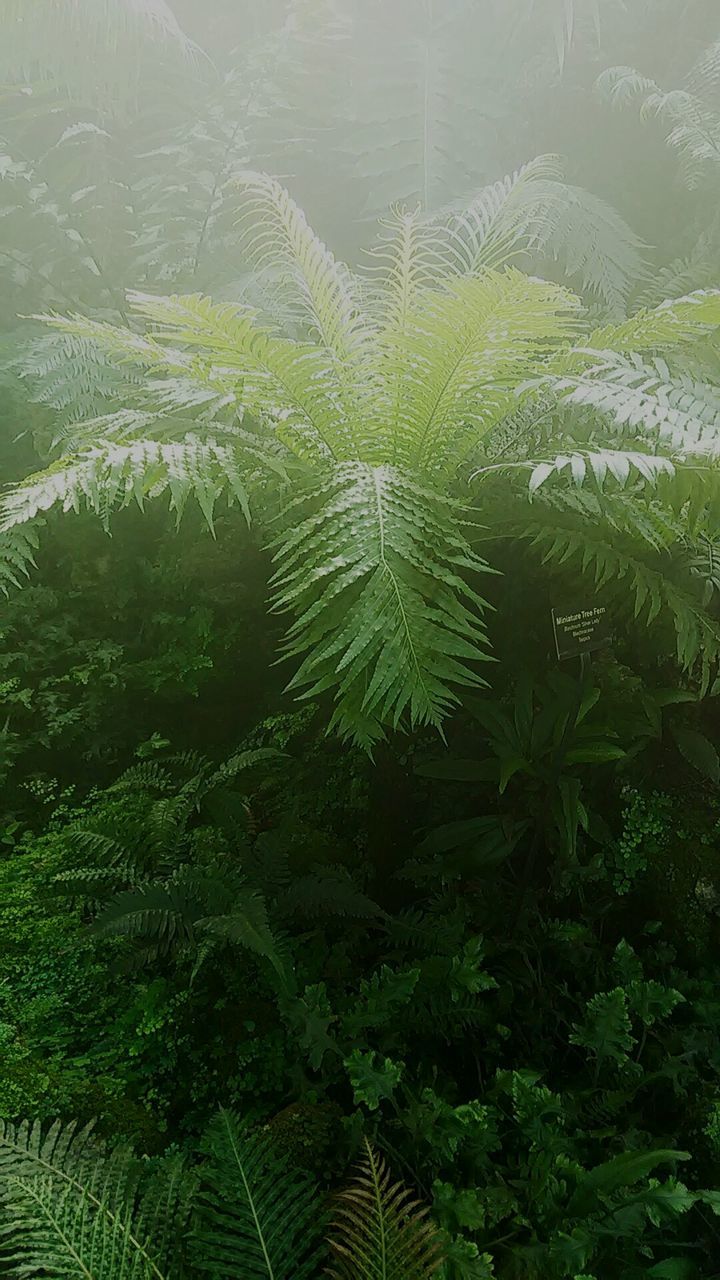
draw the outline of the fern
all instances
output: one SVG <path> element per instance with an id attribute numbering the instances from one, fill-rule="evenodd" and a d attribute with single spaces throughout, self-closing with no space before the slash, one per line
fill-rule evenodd
<path id="1" fill-rule="evenodd" d="M 427 1219 L 427 1212 L 406 1188 L 394 1182 L 385 1163 L 365 1139 L 364 1160 L 352 1185 L 338 1195 L 330 1242 L 333 1258 L 332 1276 L 339 1280 L 422 1280 L 437 1273 L 443 1262 L 439 1236 Z"/>
<path id="2" fill-rule="evenodd" d="M 537 262 L 549 257 L 561 262 L 569 276 L 579 280 L 581 288 L 612 311 L 622 312 L 628 292 L 643 270 L 642 244 L 615 210 L 593 194 L 564 182 L 562 164 L 556 155 L 538 157 L 507 177 L 483 189 L 465 211 L 450 218 L 446 225 L 450 238 L 449 261 L 464 275 L 520 257 Z"/>
<path id="3" fill-rule="evenodd" d="M 591 470 L 611 528 L 613 492 L 603 493 L 608 474 L 621 486 L 631 474 L 658 485 L 654 513 L 682 493 L 696 537 L 712 517 L 719 393 L 708 352 L 720 324 L 720 293 L 702 290 L 602 327 L 580 339 L 579 299 L 567 290 L 496 263 L 516 251 L 553 253 L 575 199 L 550 176 L 548 159 L 483 194 L 467 214 L 426 222 L 418 214 L 398 213 L 374 257 L 369 281 L 339 264 L 311 230 L 299 208 L 276 181 L 253 174 L 242 177 L 242 237 L 261 271 L 272 263 L 276 283 L 295 315 L 291 337 L 249 307 L 214 303 L 201 296 L 130 296 L 146 332 L 78 317 L 49 317 L 50 324 L 77 342 L 94 344 L 111 366 L 145 374 L 137 406 L 75 428 L 87 444 L 7 494 L 0 509 L 0 531 L 9 532 L 57 504 L 68 510 L 87 506 L 107 520 L 112 509 L 167 493 L 178 516 L 193 495 L 211 526 L 216 503 L 223 493 L 248 515 L 252 499 L 262 515 L 284 504 L 276 537 L 275 607 L 293 615 L 284 652 L 299 663 L 289 686 L 312 698 L 330 690 L 336 699 L 333 725 L 370 749 L 388 725 L 439 724 L 456 702 L 458 686 L 482 685 L 476 664 L 486 658 L 485 605 L 472 580 L 488 567 L 470 547 L 473 532 L 456 497 L 472 463 L 483 462 L 475 476 L 504 473 L 508 462 L 534 466 L 532 489 L 551 474 L 570 473 L 577 486 Z M 637 262 L 594 268 L 579 246 L 574 267 L 588 288 L 619 306 Z M 665 599 L 684 637 L 679 643 L 685 665 L 703 626 L 682 611 L 683 595 Z M 681 463 L 700 454 L 705 470 L 687 492 Z M 300 493 L 291 500 L 267 488 L 292 476 Z M 635 572 L 633 555 L 616 569 L 619 580 Z M 238 411 L 253 415 L 251 428 L 237 426 Z M 522 453 L 528 430 L 533 430 L 533 457 Z M 578 245 L 591 241 L 576 223 Z"/>
<path id="4" fill-rule="evenodd" d="M 318 1242 L 324 1214 L 318 1193 L 308 1177 L 292 1169 L 288 1159 L 275 1149 L 269 1137 L 262 1131 L 248 1132 L 233 1114 L 223 1109 L 211 1127 L 205 1143 L 206 1161 L 201 1172 L 202 1186 L 199 1207 L 199 1220 L 194 1239 L 194 1257 L 196 1268 L 221 1280 L 314 1280 L 322 1259 L 322 1250 Z"/>
<path id="5" fill-rule="evenodd" d="M 4 1123 L 0 1137 L 0 1169 L 2 1173 L 0 1220 L 4 1221 L 4 1257 L 17 1272 L 106 1280 L 159 1280 L 170 1274 L 165 1268 L 176 1256 L 179 1237 L 187 1215 L 191 1185 L 177 1164 L 170 1161 L 150 1178 L 127 1150 L 119 1148 L 107 1155 L 93 1141 L 90 1128 L 79 1130 L 72 1124 L 64 1128 L 56 1121 L 44 1135 L 38 1123 L 14 1126 Z"/>
<path id="6" fill-rule="evenodd" d="M 322 508 L 299 523 L 293 535 L 284 537 L 278 554 L 279 566 L 275 579 L 277 605 L 298 615 L 288 634 L 288 653 L 306 655 L 290 686 L 305 689 L 304 696 L 310 699 L 337 682 L 342 700 L 333 720 L 342 732 L 370 745 L 388 718 L 396 724 L 407 710 L 413 723 L 437 723 L 454 702 L 449 681 L 479 685 L 484 683 L 467 663 L 481 657 L 486 640 L 479 612 L 484 602 L 460 577 L 462 569 L 482 572 L 487 566 L 470 551 L 457 528 L 452 509 L 393 469 L 358 465 L 339 471 L 322 497 Z M 422 506 L 424 522 L 418 527 L 414 513 Z"/>
<path id="7" fill-rule="evenodd" d="M 665 91 L 653 80 L 629 66 L 618 66 L 607 69 L 598 80 L 598 92 L 617 108 L 635 107 L 644 120 L 658 119 L 666 126 L 666 144 L 676 152 L 685 183 L 691 188 L 716 180 L 720 161 L 720 118 L 710 93 L 717 83 L 717 44 L 704 53 L 686 78 L 684 86 Z"/>
<path id="8" fill-rule="evenodd" d="M 97 446 L 88 448 L 72 460 L 63 460 L 26 481 L 7 501 L 0 522 L 0 534 L 7 535 L 57 503 L 65 510 L 79 511 L 82 504 L 100 516 L 106 524 L 112 509 L 136 502 L 141 508 L 146 500 L 168 492 L 171 509 L 180 517 L 190 496 L 195 497 L 210 527 L 217 500 L 224 491 L 230 503 L 237 502 L 249 519 L 248 496 L 235 452 L 214 440 L 202 441 L 190 435 L 179 441 L 170 443 L 139 439 L 129 444 L 117 444 L 106 438 Z"/>
<path id="9" fill-rule="evenodd" d="M 32 526 L 14 527 L 0 534 L 0 591 L 7 596 L 10 586 L 19 586 L 23 577 L 27 576 L 30 568 L 35 565 L 34 555 L 39 541 L 37 530 Z"/>

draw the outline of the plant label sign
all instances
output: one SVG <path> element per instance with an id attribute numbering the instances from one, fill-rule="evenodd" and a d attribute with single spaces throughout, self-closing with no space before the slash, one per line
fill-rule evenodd
<path id="1" fill-rule="evenodd" d="M 552 617 L 557 656 L 560 661 L 607 647 L 611 642 L 611 636 L 608 612 L 605 606 L 599 605 L 586 608 L 563 610 L 552 609 Z"/>

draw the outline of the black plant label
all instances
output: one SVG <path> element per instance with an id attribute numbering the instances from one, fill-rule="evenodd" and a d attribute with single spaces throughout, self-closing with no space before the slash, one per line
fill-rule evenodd
<path id="1" fill-rule="evenodd" d="M 563 660 L 608 647 L 612 642 L 609 613 L 605 606 L 599 605 L 579 608 L 552 609 L 552 618 L 556 649 L 558 659 Z"/>

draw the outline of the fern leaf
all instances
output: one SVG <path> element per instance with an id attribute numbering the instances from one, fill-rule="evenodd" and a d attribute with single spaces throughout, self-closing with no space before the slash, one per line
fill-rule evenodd
<path id="1" fill-rule="evenodd" d="M 613 352 L 598 352 L 594 363 L 588 365 L 582 374 L 559 379 L 553 384 L 566 403 L 590 408 L 608 419 L 624 436 L 633 433 L 649 437 L 675 455 L 699 455 L 713 459 L 720 454 L 720 390 L 681 375 L 673 375 L 663 359 L 654 360 Z"/>
<path id="2" fill-rule="evenodd" d="M 0 503 L 0 533 L 5 535 L 58 504 L 65 511 L 79 511 L 83 506 L 101 516 L 106 524 L 113 509 L 135 502 L 142 508 L 147 499 L 169 494 L 171 508 L 180 518 L 189 497 L 195 498 L 212 529 L 214 507 L 224 491 L 229 503 L 238 502 L 248 520 L 250 515 L 246 479 L 236 452 L 212 439 L 203 441 L 189 434 L 184 440 L 168 443 L 145 439 L 119 445 L 108 441 L 85 450 L 74 459 L 63 460 L 32 476 L 7 492 Z"/>
<path id="3" fill-rule="evenodd" d="M 0 1221 L 3 1225 L 4 1252 L 13 1269 L 22 1274 L 47 1274 L 85 1280 L 90 1276 L 102 1280 L 164 1280 L 157 1250 L 144 1232 L 140 1164 L 122 1147 L 106 1156 L 92 1142 L 91 1129 L 77 1130 L 74 1124 L 64 1128 L 56 1122 L 44 1135 L 39 1124 L 23 1123 L 16 1127 L 4 1123 L 0 1137 L 0 1169 L 3 1175 L 0 1193 Z M 165 1202 L 170 1210 L 180 1202 L 175 1193 Z"/>
<path id="4" fill-rule="evenodd" d="M 219 1280 L 315 1280 L 323 1255 L 318 1239 L 324 1215 L 317 1191 L 308 1177 L 292 1168 L 288 1158 L 277 1150 L 265 1132 L 247 1132 L 233 1114 L 223 1109 L 210 1127 L 203 1148 L 208 1159 L 201 1171 L 202 1190 L 199 1205 L 199 1221 L 194 1240 L 195 1266 Z"/>
<path id="5" fill-rule="evenodd" d="M 321 496 L 322 506 L 281 539 L 275 583 L 276 606 L 296 612 L 297 619 L 288 632 L 288 654 L 306 654 L 289 687 L 306 689 L 304 697 L 316 697 L 323 689 L 335 688 L 339 700 L 333 722 L 369 746 L 388 719 L 397 725 L 406 712 L 412 724 L 436 724 L 455 700 L 451 684 L 478 685 L 484 683 L 468 664 L 484 658 L 485 632 L 479 615 L 484 603 L 460 576 L 461 569 L 482 572 L 487 566 L 471 552 L 457 524 L 459 509 L 395 470 L 360 466 L 341 468 Z"/>
<path id="6" fill-rule="evenodd" d="M 510 268 L 504 273 L 488 273 L 479 278 L 450 280 L 445 289 L 427 291 L 411 316 L 403 342 L 389 347 L 382 360 L 382 377 L 391 380 L 399 361 L 403 372 L 402 401 L 397 419 L 389 424 L 395 462 L 429 478 L 444 478 L 456 473 L 459 463 L 516 404 L 514 392 L 529 368 L 574 329 L 577 300 L 561 288 L 533 280 Z"/>
<path id="7" fill-rule="evenodd" d="M 630 288 L 643 270 L 642 243 L 613 208 L 586 190 L 565 183 L 559 157 L 548 155 L 536 158 L 512 174 L 483 189 L 465 211 L 451 217 L 446 225 L 449 238 L 448 258 L 452 269 L 464 275 L 499 266 L 521 255 L 535 259 L 545 256 L 562 261 L 568 274 L 579 278 L 582 288 L 616 311 L 622 307 Z"/>
<path id="8" fill-rule="evenodd" d="M 673 476 L 676 471 L 671 461 L 663 456 L 635 452 L 604 449 L 600 450 L 574 451 L 558 455 L 554 459 L 534 465 L 530 476 L 529 491 L 532 496 L 552 475 L 566 475 L 578 489 L 591 477 L 599 489 L 603 488 L 608 477 L 612 477 L 620 487 L 624 486 L 633 472 L 643 481 L 655 486 L 660 475 Z"/>
<path id="9" fill-rule="evenodd" d="M 284 987 L 289 989 L 292 985 L 291 963 L 285 952 L 282 940 L 269 925 L 267 906 L 264 897 L 258 892 L 246 893 L 229 913 L 200 919 L 197 923 L 197 932 L 214 940 L 241 946 L 262 958 L 268 960 Z"/>
<path id="10" fill-rule="evenodd" d="M 303 212 L 278 181 L 264 174 L 248 173 L 234 179 L 243 196 L 240 224 L 242 247 L 250 262 L 261 272 L 269 267 L 282 273 L 280 284 L 284 292 L 296 292 L 310 334 L 332 355 L 333 367 L 341 384 L 345 381 L 347 366 L 355 359 L 365 331 L 358 303 L 357 286 L 349 269 L 338 262 L 309 226 Z"/>
<path id="11" fill-rule="evenodd" d="M 22 577 L 28 577 L 30 566 L 35 567 L 34 554 L 38 545 L 37 530 L 32 526 L 19 528 L 10 528 L 0 533 L 0 591 L 7 596 L 10 586 L 19 587 Z"/>
<path id="12" fill-rule="evenodd" d="M 333 1259 L 331 1274 L 335 1280 L 423 1280 L 436 1274 L 444 1262 L 438 1233 L 428 1220 L 428 1213 L 405 1187 L 393 1181 L 384 1161 L 365 1140 L 364 1160 L 352 1185 L 338 1195 L 330 1242 Z"/>

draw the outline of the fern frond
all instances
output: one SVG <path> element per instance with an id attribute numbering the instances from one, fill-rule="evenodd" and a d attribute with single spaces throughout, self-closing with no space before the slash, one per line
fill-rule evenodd
<path id="1" fill-rule="evenodd" d="M 598 78 L 596 85 L 598 93 L 615 107 L 620 108 L 639 102 L 644 102 L 648 96 L 659 92 L 659 87 L 654 80 L 644 75 L 633 67 L 625 65 L 619 65 L 606 69 Z"/>
<path id="2" fill-rule="evenodd" d="M 435 220 L 446 227 L 449 241 L 448 253 L 452 269 L 461 275 L 473 275 L 484 269 L 497 269 L 517 254 L 526 252 L 536 245 L 543 229 L 557 195 L 549 192 L 548 183 L 561 179 L 562 167 L 558 156 L 547 155 L 536 158 L 509 175 L 483 188 L 466 208 L 444 220 Z"/>
<path id="3" fill-rule="evenodd" d="M 281 275 L 280 283 L 284 293 L 296 293 L 306 325 L 311 335 L 332 357 L 334 371 L 341 385 L 347 378 L 347 368 L 356 358 L 364 339 L 365 330 L 359 305 L 358 286 L 350 270 L 338 262 L 309 226 L 303 212 L 280 183 L 266 174 L 248 173 L 234 179 L 243 196 L 240 224 L 242 249 L 249 260 L 260 273 L 270 268 Z"/>
<path id="4" fill-rule="evenodd" d="M 213 440 L 202 441 L 189 434 L 184 440 L 168 443 L 145 439 L 122 445 L 108 441 L 85 450 L 74 459 L 62 460 L 11 488 L 0 501 L 0 535 L 6 535 L 57 504 L 64 511 L 78 511 L 83 507 L 100 515 L 106 524 L 112 511 L 136 502 L 141 509 L 146 501 L 168 493 L 171 508 L 180 518 L 189 498 L 195 498 L 211 529 L 215 505 L 224 492 L 230 506 L 236 501 L 249 521 L 250 514 L 246 478 L 237 452 Z"/>
<path id="5" fill-rule="evenodd" d="M 208 1158 L 201 1171 L 202 1190 L 199 1205 L 199 1221 L 194 1240 L 194 1261 L 199 1270 L 225 1280 L 315 1280 L 323 1259 L 319 1239 L 324 1216 L 318 1192 L 307 1176 L 293 1169 L 287 1156 L 277 1150 L 268 1135 L 260 1131 L 248 1132 L 233 1114 L 223 1109 L 211 1126 L 202 1148 Z"/>
<path id="6" fill-rule="evenodd" d="M 377 903 L 360 891 L 344 868 L 324 866 L 309 874 L 302 876 L 294 876 L 287 890 L 275 901 L 275 913 L 281 917 L 294 915 L 316 918 L 334 915 L 356 919 L 369 919 L 381 917 L 384 913 Z"/>
<path id="7" fill-rule="evenodd" d="M 233 904 L 227 914 L 208 917 L 197 922 L 197 933 L 215 940 L 241 947 L 268 961 L 285 987 L 292 986 L 290 962 L 286 954 L 282 938 L 274 932 L 269 923 L 267 905 L 262 894 L 255 891 L 245 893 L 240 901 Z"/>
<path id="8" fill-rule="evenodd" d="M 422 218 L 419 209 L 410 212 L 404 208 L 397 208 L 382 222 L 378 243 L 369 251 L 371 276 L 381 280 L 376 293 L 371 300 L 375 304 L 373 314 L 380 332 L 386 331 L 402 334 L 406 331 L 408 318 L 422 293 L 427 288 L 436 286 L 446 273 L 450 263 L 445 228 L 435 226 L 432 222 Z"/>
<path id="9" fill-rule="evenodd" d="M 122 936 L 140 941 L 156 955 L 166 954 L 173 947 L 186 947 L 195 941 L 195 924 L 200 917 L 206 904 L 202 900 L 204 886 L 200 878 L 182 870 L 166 884 L 156 883 L 129 890 L 117 896 L 100 914 L 94 924 L 95 931 L 107 935 Z"/>
<path id="10" fill-rule="evenodd" d="M 668 128 L 666 139 L 667 145 L 677 152 L 686 184 L 691 188 L 699 186 L 711 174 L 716 176 L 720 158 L 720 115 L 700 96 L 712 81 L 713 70 L 718 57 L 711 46 L 706 63 L 701 59 L 683 87 L 665 91 L 654 81 L 628 66 L 608 68 L 597 81 L 598 91 L 615 107 L 636 106 L 643 119 L 659 118 Z"/>
<path id="11" fill-rule="evenodd" d="M 37 549 L 39 540 L 36 528 L 31 525 L 27 527 L 10 528 L 0 532 L 0 591 L 7 596 L 10 586 L 19 587 L 23 577 L 27 577 L 31 567 L 35 567 L 34 553 Z"/>
<path id="12" fill-rule="evenodd" d="M 607 419 L 616 430 L 624 435 L 635 434 L 649 437 L 675 455 L 699 455 L 715 459 L 720 453 L 720 388 L 699 383 L 684 375 L 673 375 L 665 361 L 659 358 L 649 359 L 613 352 L 598 352 L 594 363 L 589 365 L 581 375 L 558 379 L 554 385 L 565 403 L 590 408 Z"/>
<path id="13" fill-rule="evenodd" d="M 123 1147 L 105 1156 L 92 1142 L 90 1127 L 79 1131 L 73 1124 L 63 1128 L 57 1121 L 44 1135 L 39 1124 L 22 1123 L 16 1127 L 4 1122 L 0 1134 L 0 1170 L 2 1174 L 0 1213 L 5 1257 L 19 1273 L 73 1277 L 82 1280 L 91 1275 L 99 1280 L 165 1280 L 158 1263 L 161 1255 L 146 1234 L 141 1183 L 142 1166 Z M 179 1201 L 174 1195 L 166 1204 L 170 1211 Z"/>
<path id="14" fill-rule="evenodd" d="M 411 724 L 436 724 L 456 700 L 450 685 L 480 685 L 484 682 L 468 664 L 484 658 L 485 634 L 480 615 L 484 602 L 460 577 L 462 569 L 481 573 L 487 566 L 471 552 L 458 525 L 459 508 L 393 469 L 362 466 L 340 468 L 320 496 L 321 507 L 280 539 L 274 583 L 276 607 L 293 611 L 297 616 L 288 633 L 287 651 L 291 655 L 306 654 L 289 687 L 306 689 L 305 698 L 333 688 L 339 701 L 333 720 L 344 734 L 353 734 L 368 745 L 382 733 L 382 723 L 398 723 L 407 712 Z"/>
<path id="15" fill-rule="evenodd" d="M 610 476 L 622 488 L 633 473 L 642 481 L 654 486 L 661 475 L 674 476 L 675 469 L 671 461 L 663 456 L 635 452 L 603 449 L 597 450 L 574 451 L 558 455 L 551 460 L 542 462 L 532 467 L 528 491 L 533 494 L 552 476 L 561 475 L 570 480 L 575 487 L 580 488 L 590 477 L 593 481 L 601 490 Z"/>
<path id="16" fill-rule="evenodd" d="M 434 482 L 447 480 L 489 431 L 516 405 L 515 390 L 529 367 L 574 330 L 577 300 L 559 287 L 530 279 L 512 268 L 504 272 L 451 280 L 444 289 L 425 291 L 407 322 L 404 335 L 389 336 L 380 355 L 380 376 L 389 386 L 398 375 L 402 382 L 401 400 L 393 405 L 397 415 L 385 428 L 395 463 Z"/>
<path id="17" fill-rule="evenodd" d="M 63 332 L 46 335 L 22 346 L 10 366 L 30 388 L 33 400 L 55 410 L 53 447 L 61 442 L 66 452 L 80 438 L 79 423 L 83 423 L 83 435 L 92 430 L 92 424 L 127 392 L 129 386 L 136 394 L 142 380 L 129 369 L 118 370 L 92 340 Z"/>
<path id="18" fill-rule="evenodd" d="M 689 346 L 716 332 L 720 326 L 720 290 L 698 290 L 683 297 L 664 301 L 651 311 L 640 311 L 618 324 L 605 325 L 593 331 L 584 342 L 564 353 L 553 363 L 553 368 L 570 373 L 583 368 L 599 353 L 607 350 L 629 355 L 651 351 L 661 354 Z"/>
<path id="19" fill-rule="evenodd" d="M 521 255 L 533 259 L 549 256 L 564 263 L 567 273 L 580 279 L 581 287 L 612 309 L 621 309 L 631 285 L 643 271 L 642 244 L 616 211 L 604 201 L 584 189 L 565 183 L 559 157 L 549 155 L 538 157 L 505 178 L 483 189 L 466 210 L 453 216 L 446 225 L 449 238 L 448 257 L 453 269 L 464 275 L 495 268 Z"/>
<path id="20" fill-rule="evenodd" d="M 667 299 L 676 298 L 701 290 L 709 290 L 716 284 L 718 276 L 716 255 L 713 250 L 712 239 L 709 235 L 699 235 L 688 255 L 675 259 L 666 265 L 654 266 L 651 275 L 649 273 L 642 289 L 633 299 L 633 310 L 638 311 L 652 309 Z"/>
<path id="21" fill-rule="evenodd" d="M 402 1184 L 394 1183 L 385 1163 L 365 1139 L 364 1160 L 351 1186 L 336 1197 L 336 1209 L 330 1236 L 333 1265 L 330 1275 L 336 1280 L 424 1280 L 436 1274 L 444 1262 L 439 1235 L 428 1219 L 428 1212 Z"/>
<path id="22" fill-rule="evenodd" d="M 325 348 L 276 336 L 272 330 L 262 325 L 254 314 L 228 305 L 217 305 L 199 296 L 160 298 L 131 293 L 133 308 L 155 326 L 156 339 L 169 340 L 199 352 L 207 351 L 210 356 L 189 367 L 184 356 L 185 370 L 204 385 L 214 376 L 220 386 L 235 386 L 238 404 L 255 413 L 270 413 L 281 420 L 284 435 L 292 434 L 292 441 L 300 453 L 306 450 L 325 457 L 350 458 L 358 457 L 358 430 L 361 425 L 352 407 L 340 402 L 332 353 Z M 169 371 L 175 368 L 172 349 L 167 356 Z"/>

